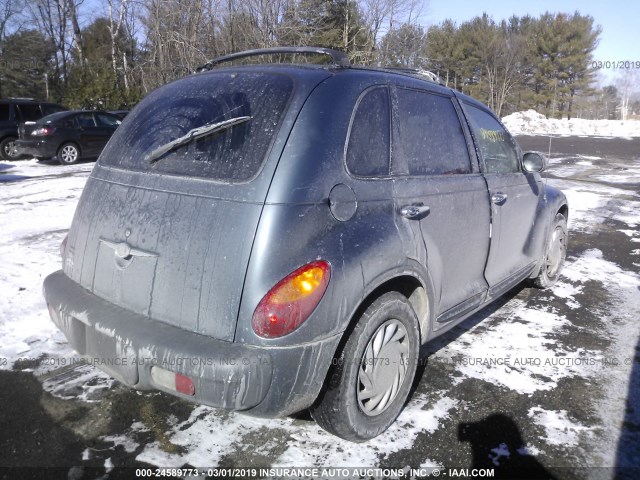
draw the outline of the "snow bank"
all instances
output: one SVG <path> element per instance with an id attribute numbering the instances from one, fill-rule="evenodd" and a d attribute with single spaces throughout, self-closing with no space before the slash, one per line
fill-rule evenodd
<path id="1" fill-rule="evenodd" d="M 533 110 L 529 110 L 522 112 L 516 112 L 505 117 L 501 120 L 513 135 L 569 135 L 627 137 L 640 137 L 640 121 L 636 120 L 621 121 L 617 120 L 590 120 L 574 118 L 570 120 L 564 119 L 548 119 L 543 115 Z"/>

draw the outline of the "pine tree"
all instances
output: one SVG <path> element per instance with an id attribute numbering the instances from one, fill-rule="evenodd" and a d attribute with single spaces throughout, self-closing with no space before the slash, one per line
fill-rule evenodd
<path id="1" fill-rule="evenodd" d="M 405 23 L 399 27 L 391 30 L 384 36 L 381 42 L 381 61 L 384 66 L 421 69 L 427 68 L 428 64 L 426 53 L 426 35 L 423 29 L 419 25 Z"/>
<path id="2" fill-rule="evenodd" d="M 0 84 L 2 85 L 1 96 L 6 97 L 29 97 L 39 99 L 46 99 L 48 90 L 51 85 L 49 74 L 51 70 L 52 59 L 54 54 L 53 50 L 42 34 L 36 30 L 25 30 L 7 36 L 2 47 L 2 59 L 0 63 Z"/>
<path id="3" fill-rule="evenodd" d="M 560 13 L 554 15 L 547 12 L 540 17 L 536 36 L 538 56 L 536 82 L 537 103 L 544 106 L 545 114 L 556 117 L 562 117 L 564 113 L 571 118 L 573 101 L 576 94 L 586 89 L 593 80 L 593 72 L 590 67 L 592 59 L 591 55 L 596 46 L 601 29 L 595 26 L 593 18 L 589 16 L 583 16 L 577 12 L 572 15 Z"/>

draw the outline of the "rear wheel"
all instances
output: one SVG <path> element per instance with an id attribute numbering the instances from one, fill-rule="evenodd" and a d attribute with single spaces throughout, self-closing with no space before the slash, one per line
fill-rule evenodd
<path id="1" fill-rule="evenodd" d="M 539 274 L 533 281 L 534 285 L 540 288 L 547 288 L 555 284 L 559 276 L 565 261 L 568 236 L 567 222 L 565 217 L 559 212 L 555 218 L 552 227 L 551 234 L 545 249 L 543 261 Z"/>
<path id="2" fill-rule="evenodd" d="M 75 144 L 71 143 L 66 143 L 61 146 L 57 154 L 57 158 L 60 164 L 65 165 L 71 165 L 77 163 L 80 157 L 80 153 L 78 148 Z"/>
<path id="3" fill-rule="evenodd" d="M 321 427 L 340 437 L 356 442 L 368 440 L 382 433 L 395 421 L 406 401 L 416 372 L 419 349 L 419 333 L 416 315 L 407 299 L 398 292 L 389 292 L 376 299 L 363 313 L 330 371 L 326 387 L 311 410 L 311 414 Z"/>
<path id="4" fill-rule="evenodd" d="M 5 137 L 0 143 L 0 157 L 4 160 L 14 160 L 19 158 L 21 156 L 17 152 L 15 145 L 16 137 Z"/>

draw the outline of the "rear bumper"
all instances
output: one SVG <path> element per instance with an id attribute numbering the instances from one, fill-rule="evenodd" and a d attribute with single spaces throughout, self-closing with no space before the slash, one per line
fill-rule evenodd
<path id="1" fill-rule="evenodd" d="M 48 276 L 43 285 L 44 295 L 53 321 L 63 332 L 74 349 L 96 366 L 120 381 L 135 388 L 161 390 L 193 402 L 231 410 L 244 410 L 259 416 L 275 417 L 293 413 L 309 406 L 317 397 L 339 339 L 335 337 L 315 343 L 285 348 L 261 348 L 223 341 L 184 330 L 134 313 L 103 300 L 73 282 L 61 270 Z M 187 376 L 195 384 L 195 395 L 189 396 L 154 383 L 150 370 L 155 366 Z"/>
<path id="2" fill-rule="evenodd" d="M 31 140 L 17 140 L 15 144 L 17 151 L 21 155 L 44 158 L 51 158 L 57 154 L 55 145 L 54 145 L 47 141 Z"/>

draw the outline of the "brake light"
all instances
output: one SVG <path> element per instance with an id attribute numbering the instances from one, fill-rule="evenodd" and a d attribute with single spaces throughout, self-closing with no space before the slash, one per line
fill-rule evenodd
<path id="1" fill-rule="evenodd" d="M 36 129 L 30 133 L 33 136 L 47 136 L 52 134 L 55 130 L 55 128 L 50 126 L 45 126 Z"/>
<path id="2" fill-rule="evenodd" d="M 327 288 L 330 277 L 330 264 L 322 259 L 310 263 L 296 270 L 277 283 L 261 300 L 255 310 L 252 319 L 252 327 L 256 334 L 264 338 L 277 338 L 289 334 L 301 325 L 310 315 L 319 303 Z"/>

